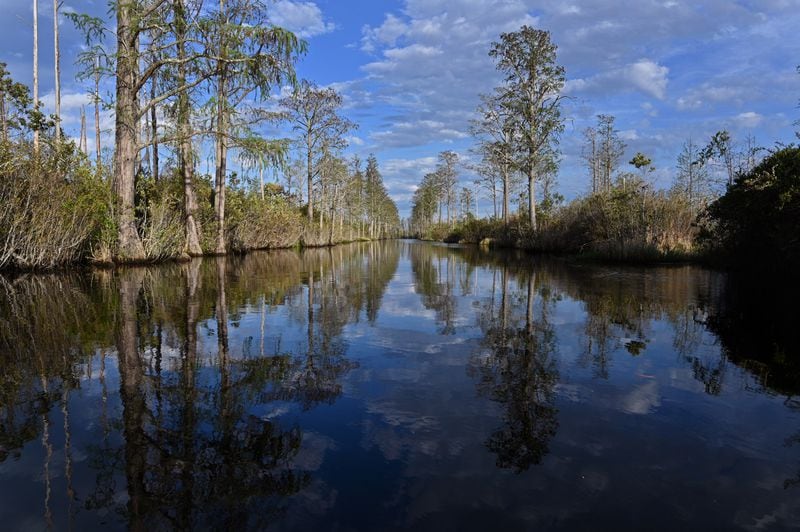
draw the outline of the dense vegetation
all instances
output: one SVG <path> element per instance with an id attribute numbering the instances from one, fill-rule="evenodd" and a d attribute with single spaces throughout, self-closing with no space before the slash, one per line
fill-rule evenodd
<path id="1" fill-rule="evenodd" d="M 767 157 L 751 171 L 738 177 L 724 195 L 711 204 L 704 215 L 705 219 L 701 240 L 710 252 L 729 262 L 736 262 L 750 265 L 754 262 L 774 268 L 787 270 L 800 266 L 800 147 L 787 147 L 779 150 Z"/>
<path id="2" fill-rule="evenodd" d="M 359 159 L 345 160 L 346 134 L 357 126 L 341 116 L 342 99 L 333 89 L 320 89 L 311 82 L 296 79 L 294 65 L 308 45 L 289 31 L 271 24 L 268 3 L 256 0 L 227 0 L 211 7 L 195 1 L 181 0 L 169 3 L 142 1 L 111 2 L 110 21 L 72 13 L 66 16 L 85 33 L 88 46 L 78 61 L 94 102 L 94 153 L 90 153 L 85 115 L 77 142 L 63 133 L 60 115 L 58 25 L 54 24 L 56 114 L 45 116 L 38 98 L 38 2 L 34 2 L 34 75 L 31 89 L 13 80 L 4 65 L 0 63 L 0 198 L 4 207 L 0 217 L 0 268 L 45 269 L 89 261 L 111 263 L 150 261 L 299 245 L 322 246 L 348 240 L 384 238 L 399 233 L 400 221 L 396 206 L 387 193 L 374 155 L 369 157 L 365 171 Z M 110 147 L 100 128 L 100 105 L 113 109 L 114 139 Z M 283 123 L 296 134 L 294 138 L 276 138 L 264 132 Z M 114 99 L 101 102 L 101 80 L 108 78 L 114 87 Z M 204 174 L 198 171 L 200 158 L 214 161 Z M 278 99 L 281 87 L 295 88 L 290 95 Z M 265 182 L 265 173 L 275 175 L 275 182 Z M 59 2 L 53 4 L 57 22 Z"/>
<path id="3" fill-rule="evenodd" d="M 434 172 L 424 175 L 415 192 L 407 232 L 424 239 L 483 244 L 629 261 L 676 260 L 701 257 L 730 265 L 758 262 L 769 266 L 800 265 L 800 163 L 796 146 L 780 146 L 770 151 L 757 146 L 751 136 L 737 143 L 726 130 L 715 133 L 704 146 L 687 139 L 678 155 L 672 185 L 667 189 L 658 189 L 652 177 L 655 168 L 649 156 L 638 151 L 629 162 L 629 172 L 620 167 L 626 147 L 609 114 L 598 114 L 596 126 L 585 129 L 582 153 L 588 175 L 589 193 L 566 204 L 554 188 L 560 155 L 558 147 L 564 121 L 559 93 L 564 82 L 564 69 L 556 63 L 556 48 L 546 31 L 524 27 L 517 32 L 506 33 L 488 50 L 505 79 L 490 95 L 482 95 L 472 130 L 477 143 L 473 151 L 480 161 L 469 168 L 479 176 L 475 183 L 492 203 L 493 215 L 485 219 L 474 218 L 474 195 L 464 187 L 459 202 L 452 189 L 457 180 L 453 166 L 446 164 L 451 152 L 440 153 L 440 163 Z"/>
<path id="4" fill-rule="evenodd" d="M 85 116 L 77 142 L 63 133 L 59 113 L 58 23 L 54 25 L 56 113 L 46 117 L 38 99 L 38 61 L 35 40 L 33 90 L 13 80 L 0 63 L 0 201 L 0 268 L 47 269 L 80 262 L 124 263 L 302 245 L 321 246 L 345 241 L 391 237 L 401 234 L 400 216 L 384 185 L 376 157 L 344 159 L 348 133 L 359 126 L 342 115 L 342 97 L 335 91 L 295 77 L 294 63 L 307 51 L 307 44 L 290 32 L 271 24 L 268 4 L 258 0 L 227 0 L 211 7 L 200 1 L 179 0 L 162 9 L 150 1 L 112 2 L 113 22 L 69 13 L 73 23 L 84 32 L 89 46 L 78 60 L 94 102 L 94 151 L 90 154 Z M 655 187 L 651 157 L 639 151 L 629 162 L 630 171 L 621 166 L 626 147 L 609 114 L 597 115 L 597 124 L 582 131 L 590 193 L 567 204 L 555 190 L 565 119 L 561 95 L 566 78 L 548 31 L 525 27 L 503 35 L 488 48 L 503 81 L 491 94 L 482 95 L 472 127 L 478 163 L 469 165 L 478 186 L 493 203 L 493 216 L 482 221 L 475 218 L 477 191 L 459 184 L 460 159 L 456 151 L 441 152 L 436 170 L 422 177 L 404 233 L 429 239 L 483 243 L 620 260 L 661 260 L 707 255 L 730 262 L 739 257 L 760 257 L 782 265 L 798 263 L 798 166 L 795 147 L 780 147 L 761 162 L 764 152 L 751 137 L 737 143 L 727 131 L 719 131 L 702 146 L 687 138 L 677 159 L 674 183 L 665 191 Z M 114 110 L 114 142 L 103 154 L 99 108 L 103 104 Z M 115 97 L 102 103 L 100 87 L 104 77 L 113 82 Z M 205 173 L 198 171 L 201 155 L 209 160 Z M 292 137 L 274 138 L 281 125 Z"/>

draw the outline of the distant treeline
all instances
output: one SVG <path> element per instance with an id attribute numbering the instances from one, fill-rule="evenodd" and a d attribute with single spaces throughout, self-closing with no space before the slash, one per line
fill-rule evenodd
<path id="1" fill-rule="evenodd" d="M 420 238 L 453 242 L 470 242 L 627 261 L 674 260 L 701 258 L 728 265 L 748 263 L 782 268 L 800 263 L 800 150 L 794 146 L 779 146 L 771 150 L 759 147 L 751 136 L 737 143 L 728 131 L 720 131 L 700 145 L 690 138 L 685 141 L 676 162 L 676 173 L 669 189 L 657 189 L 653 179 L 654 167 L 650 156 L 637 151 L 626 170 L 621 167 L 626 147 L 611 115 L 599 114 L 595 126 L 584 129 L 582 156 L 586 164 L 589 193 L 568 203 L 554 189 L 560 158 L 559 142 L 565 123 L 561 103 L 566 71 L 556 61 L 556 46 L 551 42 L 549 32 L 524 26 L 518 32 L 504 33 L 488 50 L 504 80 L 489 95 L 483 95 L 471 130 L 477 142 L 473 151 L 479 161 L 468 168 L 478 175 L 475 184 L 492 203 L 492 215 L 485 219 L 475 219 L 476 193 L 470 187 L 457 188 L 457 156 L 452 152 L 441 152 L 436 170 L 424 176 L 415 192 L 406 233 Z"/>

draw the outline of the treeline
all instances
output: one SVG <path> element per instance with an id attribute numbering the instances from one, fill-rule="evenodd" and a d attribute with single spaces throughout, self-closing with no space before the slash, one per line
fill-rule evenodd
<path id="1" fill-rule="evenodd" d="M 407 232 L 423 239 L 482 243 L 552 252 L 574 253 L 619 260 L 663 260 L 702 256 L 717 258 L 728 263 L 768 256 L 798 262 L 798 241 L 793 234 L 800 225 L 800 173 L 797 166 L 798 148 L 782 145 L 770 151 L 758 146 L 752 136 L 737 142 L 727 130 L 719 131 L 704 143 L 688 137 L 676 159 L 673 181 L 667 189 L 655 187 L 654 166 L 649 155 L 638 151 L 629 162 L 623 159 L 627 147 L 615 125 L 614 116 L 598 114 L 596 124 L 583 130 L 582 158 L 585 164 L 589 193 L 566 204 L 555 188 L 560 159 L 559 145 L 565 124 L 561 93 L 566 79 L 548 32 L 524 26 L 519 31 L 502 34 L 489 51 L 504 82 L 482 98 L 470 130 L 477 142 L 472 151 L 478 162 L 466 167 L 478 176 L 474 184 L 492 204 L 492 216 L 479 220 L 474 218 L 474 193 L 466 187 L 464 201 L 455 202 L 456 173 L 441 162 L 435 173 L 424 175 L 414 195 Z M 442 218 L 442 205 L 459 207 L 458 216 Z"/>
<path id="2" fill-rule="evenodd" d="M 81 109 L 81 131 L 77 141 L 68 138 L 61 128 L 58 30 L 59 4 L 54 2 L 55 114 L 46 115 L 38 98 L 38 2 L 34 0 L 34 71 L 32 91 L 12 79 L 4 64 L 0 69 L 0 198 L 6 207 L 0 215 L 0 268 L 50 268 L 81 261 L 136 262 L 298 245 L 328 245 L 347 240 L 383 238 L 399 233 L 400 223 L 396 206 L 386 192 L 375 157 L 371 155 L 364 171 L 360 159 L 344 159 L 348 134 L 358 126 L 343 117 L 341 95 L 296 77 L 295 63 L 307 50 L 307 44 L 292 33 L 271 23 L 268 3 L 257 0 L 226 0 L 211 4 L 198 0 L 143 0 L 111 2 L 113 21 L 71 13 L 66 15 L 86 35 L 87 49 L 78 57 L 79 79 L 90 83 L 94 113 L 94 148 L 90 154 L 85 112 Z M 113 110 L 114 140 L 111 146 L 102 146 L 101 105 Z M 115 92 L 110 102 L 101 100 L 101 85 L 108 78 Z M 293 138 L 274 138 L 264 130 L 293 130 Z M 206 159 L 206 173 L 199 172 L 200 160 Z M 273 182 L 265 182 L 265 174 L 276 176 Z"/>

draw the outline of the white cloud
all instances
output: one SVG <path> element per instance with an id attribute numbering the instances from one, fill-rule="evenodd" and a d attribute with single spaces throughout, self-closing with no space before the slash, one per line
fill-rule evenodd
<path id="1" fill-rule="evenodd" d="M 371 52 L 375 51 L 377 45 L 383 45 L 394 46 L 399 38 L 407 32 L 408 26 L 397 17 L 391 13 L 386 15 L 385 19 L 381 26 L 374 28 L 367 26 L 363 27 L 362 50 L 367 52 Z"/>
<path id="2" fill-rule="evenodd" d="M 663 99 L 665 95 L 668 79 L 669 69 L 649 59 L 642 59 L 632 64 L 627 66 L 626 71 L 627 77 L 629 81 L 643 92 L 659 99 Z"/>
<path id="3" fill-rule="evenodd" d="M 763 116 L 753 111 L 749 111 L 738 114 L 735 118 L 735 122 L 741 127 L 746 128 L 752 128 L 757 126 L 761 124 L 763 120 Z"/>
<path id="4" fill-rule="evenodd" d="M 594 95 L 602 94 L 607 96 L 614 93 L 636 90 L 647 96 L 651 96 L 660 100 L 665 98 L 668 81 L 669 68 L 649 59 L 641 59 L 623 66 L 609 69 L 586 78 L 577 78 L 568 80 L 565 86 L 565 93 L 572 94 L 586 93 Z"/>
<path id="5" fill-rule="evenodd" d="M 91 105 L 93 105 L 92 98 L 89 94 L 85 92 L 79 93 L 61 93 L 61 109 L 62 113 L 67 113 L 76 109 L 79 113 L 81 106 L 88 108 Z M 54 109 L 55 105 L 55 93 L 52 91 L 40 97 L 40 99 L 44 107 L 47 111 Z"/>
<path id="6" fill-rule="evenodd" d="M 296 33 L 300 38 L 309 38 L 331 32 L 336 28 L 335 24 L 325 21 L 322 13 L 319 7 L 313 2 L 295 2 L 287 0 L 280 0 L 272 6 L 271 14 L 272 22 L 277 25 L 285 28 Z"/>

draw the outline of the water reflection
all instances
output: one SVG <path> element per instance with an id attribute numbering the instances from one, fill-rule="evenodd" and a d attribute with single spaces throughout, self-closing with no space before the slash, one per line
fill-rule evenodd
<path id="1" fill-rule="evenodd" d="M 542 290 L 540 301 L 540 312 L 537 317 L 534 309 L 536 276 L 534 272 L 525 280 L 524 315 L 512 301 L 523 299 L 509 289 L 508 270 L 504 267 L 501 271 L 500 303 L 496 309 L 494 291 L 491 297 L 491 301 L 479 318 L 484 336 L 484 343 L 488 351 L 474 358 L 469 369 L 478 382 L 479 393 L 502 405 L 504 425 L 493 432 L 486 444 L 489 449 L 497 455 L 497 466 L 521 472 L 540 462 L 547 453 L 550 439 L 555 435 L 558 425 L 554 391 L 558 378 L 555 335 L 547 317 L 550 295 L 547 289 Z"/>
<path id="2" fill-rule="evenodd" d="M 689 524 L 721 528 L 752 527 L 763 521 L 784 529 L 800 523 L 800 505 L 791 497 L 800 480 L 800 368 L 790 286 L 752 288 L 753 281 L 690 267 L 644 269 L 581 265 L 511 253 L 406 242 L 382 242 L 300 252 L 286 251 L 193 261 L 187 264 L 63 275 L 0 277 L 0 498 L 0 517 L 9 528 L 256 529 L 339 528 L 371 529 L 505 526 L 567 528 L 631 524 L 637 507 L 648 507 L 663 529 Z"/>

